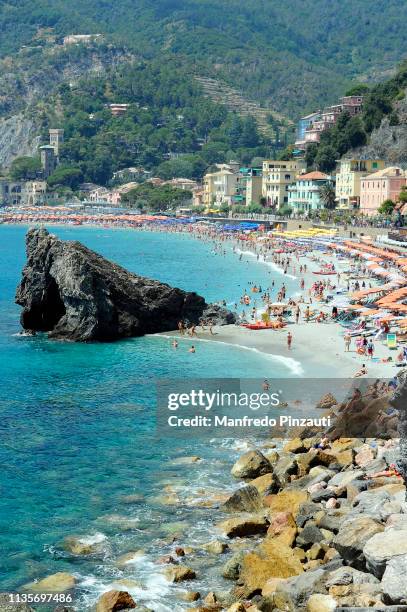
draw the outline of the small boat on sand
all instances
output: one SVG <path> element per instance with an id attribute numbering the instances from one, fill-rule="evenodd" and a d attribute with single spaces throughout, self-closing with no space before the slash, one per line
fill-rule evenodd
<path id="1" fill-rule="evenodd" d="M 263 322 L 250 323 L 244 324 L 242 326 L 248 329 L 254 330 L 275 329 L 280 329 L 284 328 L 287 324 L 288 323 L 283 323 L 276 321 L 272 321 L 267 323 Z"/>

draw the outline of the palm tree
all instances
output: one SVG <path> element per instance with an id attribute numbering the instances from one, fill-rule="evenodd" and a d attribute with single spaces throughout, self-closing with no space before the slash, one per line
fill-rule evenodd
<path id="1" fill-rule="evenodd" d="M 324 205 L 324 208 L 328 210 L 334 210 L 337 204 L 336 201 L 335 191 L 331 183 L 323 183 L 319 188 L 319 196 Z"/>

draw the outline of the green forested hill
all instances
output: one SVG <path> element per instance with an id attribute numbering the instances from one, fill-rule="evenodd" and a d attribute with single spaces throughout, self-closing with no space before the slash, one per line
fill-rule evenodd
<path id="1" fill-rule="evenodd" d="M 152 61 L 125 63 L 106 73 L 103 77 L 87 77 L 77 82 L 75 86 L 61 85 L 53 96 L 42 106 L 41 115 L 44 142 L 48 136 L 48 128 L 57 125 L 65 128 L 65 142 L 62 148 L 62 166 L 79 169 L 84 180 L 104 184 L 108 183 L 114 171 L 132 165 L 142 165 L 164 178 L 176 176 L 199 179 L 210 164 L 234 158 L 248 165 L 253 158 L 266 156 L 270 150 L 270 143 L 259 133 L 254 117 L 240 117 L 203 96 L 200 85 L 178 63 Z M 128 112 L 122 117 L 113 117 L 107 105 L 117 101 L 129 104 Z"/>
<path id="2" fill-rule="evenodd" d="M 332 100 L 343 91 L 349 81 L 367 78 L 379 78 L 398 63 L 407 53 L 407 38 L 405 34 L 407 3 L 394 0 L 280 0 L 86 0 L 80 3 L 69 0 L 2 0 L 0 4 L 0 55 L 12 54 L 23 45 L 30 44 L 40 28 L 53 28 L 53 33 L 58 36 L 74 33 L 103 32 L 110 39 L 124 44 L 146 59 L 158 58 L 162 60 L 175 55 L 198 73 L 218 77 L 247 92 L 248 96 L 293 117 L 315 106 Z"/>

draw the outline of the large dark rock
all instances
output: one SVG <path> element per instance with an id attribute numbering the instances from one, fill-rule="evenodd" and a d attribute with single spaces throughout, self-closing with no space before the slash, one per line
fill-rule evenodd
<path id="1" fill-rule="evenodd" d="M 50 337 L 75 341 L 106 341 L 177 329 L 178 322 L 182 320 L 197 324 L 201 318 L 210 319 L 217 324 L 234 323 L 235 317 L 231 312 L 214 305 L 208 305 L 202 297 L 192 292 L 187 292 L 160 282 L 136 275 L 109 261 L 75 241 L 62 241 L 44 229 L 30 229 L 26 235 L 27 261 L 16 295 L 16 303 L 22 306 L 21 323 L 25 329 L 48 332 Z"/>

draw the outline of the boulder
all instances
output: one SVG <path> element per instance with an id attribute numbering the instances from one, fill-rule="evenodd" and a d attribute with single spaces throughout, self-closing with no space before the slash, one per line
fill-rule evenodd
<path id="1" fill-rule="evenodd" d="M 345 521 L 333 541 L 333 545 L 347 562 L 360 568 L 364 567 L 363 549 L 365 545 L 373 535 L 383 532 L 384 528 L 381 524 L 370 517 L 362 515 Z"/>
<path id="2" fill-rule="evenodd" d="M 288 528 L 292 528 L 296 529 L 296 524 L 293 515 L 289 512 L 278 512 L 271 515 L 271 523 L 269 528 L 267 532 L 268 536 L 278 536 L 282 533 Z"/>
<path id="3" fill-rule="evenodd" d="M 401 484 L 399 491 L 403 494 L 399 497 L 400 501 L 398 501 L 397 496 L 383 487 L 382 488 L 363 491 L 354 498 L 352 512 L 353 515 L 360 514 L 369 515 L 373 517 L 378 518 L 384 521 L 392 514 L 401 512 L 402 507 L 402 503 L 400 503 L 404 497 L 404 488 Z"/>
<path id="4" fill-rule="evenodd" d="M 144 551 L 140 550 L 138 551 L 134 551 L 126 553 L 122 555 L 117 558 L 115 563 L 119 568 L 123 568 L 127 566 L 131 565 L 135 563 L 144 555 Z"/>
<path id="5" fill-rule="evenodd" d="M 363 468 L 366 468 L 371 465 L 376 456 L 376 451 L 369 444 L 365 444 L 358 449 L 354 460 L 356 465 Z"/>
<path id="6" fill-rule="evenodd" d="M 337 533 L 343 523 L 347 517 L 349 513 L 349 508 L 342 507 L 337 509 L 331 510 L 327 510 L 327 512 L 321 516 L 316 517 L 316 522 L 321 529 L 325 529 Z"/>
<path id="7" fill-rule="evenodd" d="M 265 533 L 267 530 L 270 522 L 263 516 L 259 514 L 242 514 L 242 515 L 229 519 L 218 524 L 217 526 L 228 538 L 243 537 Z"/>
<path id="8" fill-rule="evenodd" d="M 306 607 L 306 612 L 333 612 L 337 609 L 337 604 L 336 600 L 329 595 L 321 594 L 314 594 L 308 599 Z"/>
<path id="9" fill-rule="evenodd" d="M 222 575 L 225 579 L 232 580 L 237 580 L 239 576 L 242 563 L 245 554 L 243 551 L 239 551 L 232 556 L 224 565 L 222 569 Z"/>
<path id="10" fill-rule="evenodd" d="M 340 586 L 352 584 L 365 584 L 367 583 L 378 584 L 379 580 L 374 576 L 372 574 L 360 571 L 352 567 L 347 566 L 345 567 L 341 567 L 328 573 L 325 585 L 328 588 L 335 586 Z"/>
<path id="11" fill-rule="evenodd" d="M 318 568 L 288 579 L 283 581 L 277 585 L 274 597 L 274 602 L 277 609 L 295 611 L 304 609 L 308 601 L 312 594 L 325 591 L 323 584 L 325 572 L 322 569 Z"/>
<path id="12" fill-rule="evenodd" d="M 338 601 L 338 606 L 342 607 L 346 609 L 363 608 L 363 609 L 375 607 L 382 604 L 382 599 L 381 584 L 364 583 L 366 584 L 352 584 L 344 586 L 334 586 L 329 588 L 329 594 Z"/>
<path id="13" fill-rule="evenodd" d="M 316 405 L 316 408 L 326 410 L 328 410 L 339 403 L 337 401 L 336 399 L 333 395 L 332 393 L 328 393 L 322 397 Z"/>
<path id="14" fill-rule="evenodd" d="M 227 610 L 227 612 L 245 612 L 246 610 L 245 606 L 242 603 L 238 602 L 231 605 Z"/>
<path id="15" fill-rule="evenodd" d="M 403 530 L 407 531 L 407 514 L 392 514 L 387 518 L 385 526 L 385 530 L 392 529 L 399 530 Z"/>
<path id="16" fill-rule="evenodd" d="M 179 321 L 184 320 L 197 324 L 202 317 L 211 319 L 218 324 L 235 322 L 235 315 L 217 306 L 208 306 L 204 299 L 195 293 L 183 291 L 160 282 L 136 275 L 111 262 L 75 241 L 62 241 L 43 228 L 28 230 L 26 237 L 27 262 L 23 270 L 21 282 L 17 289 L 16 303 L 23 307 L 21 322 L 24 329 L 47 332 L 50 337 L 75 341 L 107 341 L 146 334 L 175 330 Z"/>
<path id="17" fill-rule="evenodd" d="M 255 487 L 261 496 L 267 495 L 273 492 L 276 488 L 276 484 L 274 476 L 272 473 L 267 473 L 250 481 L 250 486 Z"/>
<path id="18" fill-rule="evenodd" d="M 303 573 L 302 565 L 291 548 L 272 539 L 266 538 L 261 545 L 257 547 L 254 551 L 249 553 L 244 556 L 239 577 L 239 581 L 243 583 L 245 596 L 249 596 L 262 589 L 266 582 L 271 578 L 285 578 Z"/>
<path id="19" fill-rule="evenodd" d="M 241 488 L 234 492 L 230 498 L 221 506 L 221 510 L 229 513 L 238 512 L 255 512 L 260 510 L 262 506 L 262 500 L 259 492 L 257 488 L 250 484 Z"/>
<path id="20" fill-rule="evenodd" d="M 196 574 L 194 570 L 186 566 L 180 565 L 172 566 L 167 568 L 165 572 L 165 576 L 170 582 L 177 583 L 188 580 L 196 579 Z"/>
<path id="21" fill-rule="evenodd" d="M 62 572 L 58 572 L 42 579 L 37 582 L 34 582 L 24 586 L 24 590 L 33 591 L 42 593 L 51 592 L 56 592 L 54 593 L 63 592 L 72 589 L 76 583 L 75 577 L 68 573 Z"/>
<path id="22" fill-rule="evenodd" d="M 407 530 L 395 530 L 392 529 L 377 533 L 366 542 L 363 549 L 363 553 L 366 559 L 367 569 L 380 579 L 385 570 L 387 564 L 393 558 L 403 555 L 407 555 Z"/>
<path id="23" fill-rule="evenodd" d="M 346 497 L 349 502 L 353 502 L 354 499 L 363 491 L 367 490 L 368 486 L 368 482 L 365 480 L 353 480 L 348 484 L 346 486 Z"/>
<path id="24" fill-rule="evenodd" d="M 387 564 L 382 579 L 381 584 L 383 592 L 386 598 L 387 603 L 400 604 L 407 604 L 407 553 L 390 559 Z"/>
<path id="25" fill-rule="evenodd" d="M 337 487 L 345 487 L 352 482 L 363 478 L 364 474 L 363 470 L 348 470 L 346 471 L 337 473 L 333 477 L 328 480 L 328 486 Z"/>
<path id="26" fill-rule="evenodd" d="M 317 504 L 312 502 L 306 502 L 299 505 L 298 513 L 295 520 L 298 527 L 303 527 L 307 521 L 312 519 L 321 511 L 321 507 Z"/>
<path id="27" fill-rule="evenodd" d="M 228 543 L 217 540 L 214 540 L 216 541 L 213 541 L 203 545 L 202 548 L 207 552 L 211 554 L 215 554 L 216 555 L 225 553 L 229 548 Z"/>
<path id="28" fill-rule="evenodd" d="M 201 597 L 200 593 L 199 592 L 191 591 L 188 591 L 181 593 L 179 597 L 182 601 L 189 602 L 194 602 L 200 599 Z"/>
<path id="29" fill-rule="evenodd" d="M 290 481 L 292 475 L 297 473 L 297 463 L 295 455 L 285 454 L 280 456 L 280 457 L 273 469 L 273 473 L 277 482 L 278 486 L 282 488 L 286 486 Z"/>
<path id="30" fill-rule="evenodd" d="M 295 438 L 290 440 L 285 444 L 283 448 L 283 452 L 288 453 L 300 453 L 305 451 L 306 449 L 304 443 L 304 441 L 299 438 Z"/>
<path id="31" fill-rule="evenodd" d="M 299 514 L 299 510 L 300 506 L 309 500 L 309 495 L 306 491 L 292 490 L 285 490 L 275 495 L 269 495 L 264 498 L 264 505 L 270 509 L 271 513 L 274 513 L 288 511 L 295 517 Z"/>
<path id="32" fill-rule="evenodd" d="M 252 479 L 263 475 L 272 472 L 272 468 L 267 458 L 259 451 L 249 451 L 241 456 L 232 467 L 231 473 L 235 478 L 248 479 Z"/>
<path id="33" fill-rule="evenodd" d="M 126 610 L 136 608 L 136 604 L 133 599 L 128 592 L 124 591 L 111 590 L 103 594 L 99 599 L 96 606 L 96 612 L 117 612 L 121 610 Z"/>
<path id="34" fill-rule="evenodd" d="M 105 547 L 107 538 L 102 534 L 99 533 L 94 535 L 81 537 L 69 536 L 63 541 L 63 547 L 66 551 L 78 556 L 85 556 L 103 553 Z"/>
<path id="35" fill-rule="evenodd" d="M 22 603 L 10 603 L 10 593 L 0 593 L 0 612 L 35 612 L 33 608 L 31 608 L 28 604 Z"/>
<path id="36" fill-rule="evenodd" d="M 297 546 L 304 547 L 310 546 L 314 543 L 320 542 L 324 540 L 324 536 L 320 529 L 316 525 L 312 524 L 307 524 L 302 530 L 297 537 L 296 542 Z"/>
<path id="37" fill-rule="evenodd" d="M 319 450 L 313 462 L 317 465 L 320 464 L 328 466 L 336 464 L 345 467 L 351 466 L 353 462 L 354 451 L 351 449 L 341 451 L 332 449 L 325 450 Z"/>

